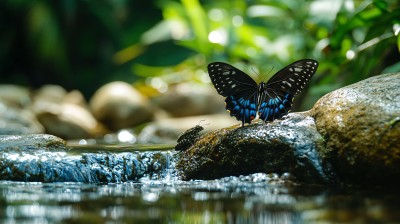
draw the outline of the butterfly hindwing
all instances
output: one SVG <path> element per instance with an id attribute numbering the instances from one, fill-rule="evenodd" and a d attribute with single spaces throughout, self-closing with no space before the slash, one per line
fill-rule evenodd
<path id="1" fill-rule="evenodd" d="M 246 123 L 251 123 L 252 120 L 256 117 L 257 109 L 257 99 L 258 95 L 256 90 L 252 92 L 248 91 L 228 96 L 225 100 L 226 104 L 226 109 L 229 111 L 231 116 L 235 116 L 237 120 L 242 121 L 242 126 Z"/>
<path id="2" fill-rule="evenodd" d="M 258 109 L 259 118 L 265 121 L 273 121 L 274 119 L 278 119 L 287 114 L 289 111 L 292 105 L 293 96 L 291 94 L 287 93 L 282 97 L 278 96 L 272 97 L 266 97 L 260 104 L 259 111 Z"/>

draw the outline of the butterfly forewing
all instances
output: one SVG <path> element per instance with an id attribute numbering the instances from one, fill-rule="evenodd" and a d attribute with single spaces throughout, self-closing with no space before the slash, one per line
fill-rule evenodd
<path id="1" fill-rule="evenodd" d="M 314 60 L 308 59 L 304 59 L 295 62 L 287 66 L 276 73 L 267 83 L 267 90 L 271 90 L 278 91 L 287 92 L 294 96 L 295 95 L 305 88 L 309 81 L 315 73 L 318 66 L 318 62 Z"/>
<path id="2" fill-rule="evenodd" d="M 236 68 L 228 64 L 221 62 L 215 62 L 208 65 L 208 71 L 212 82 L 215 87 L 220 95 L 224 96 L 228 96 L 242 91 L 257 91 L 257 83 L 249 76 L 243 72 Z"/>

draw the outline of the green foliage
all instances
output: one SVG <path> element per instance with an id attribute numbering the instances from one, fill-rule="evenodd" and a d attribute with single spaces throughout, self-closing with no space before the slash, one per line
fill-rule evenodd
<path id="1" fill-rule="evenodd" d="M 0 27 L 2 31 L 0 38 L 0 71 L 4 81 L 16 80 L 34 86 L 46 83 L 60 83 L 69 89 L 77 88 L 89 95 L 103 83 L 113 80 L 137 81 L 150 84 L 161 92 L 165 90 L 168 85 L 185 81 L 207 82 L 206 65 L 213 61 L 224 61 L 235 65 L 252 75 L 251 67 L 257 69 L 261 75 L 260 79 L 265 79 L 289 63 L 304 58 L 312 58 L 320 61 L 320 66 L 308 92 L 298 97 L 296 101 L 304 103 L 302 109 L 309 108 L 321 95 L 340 87 L 385 72 L 400 71 L 399 53 L 400 47 L 400 3 L 396 0 L 336 0 L 327 1 L 229 0 L 214 1 L 206 0 L 111 1 L 88 0 L 84 1 L 70 0 L 52 1 L 5 0 L 0 2 Z"/>
<path id="2" fill-rule="evenodd" d="M 250 67 L 260 68 L 262 74 L 271 76 L 280 68 L 296 60 L 303 58 L 315 58 L 321 63 L 316 76 L 312 81 L 310 91 L 300 96 L 298 101 L 305 101 L 302 109 L 309 108 L 321 95 L 340 87 L 384 72 L 395 71 L 400 71 L 399 52 L 400 9 L 398 1 L 385 1 L 381 0 L 369 1 L 275 1 L 271 0 L 257 1 L 203 1 L 201 6 L 198 0 L 185 0 L 180 2 L 164 0 L 159 2 L 164 16 L 162 24 L 170 27 L 169 40 L 177 46 L 183 46 L 193 51 L 192 56 L 181 61 L 174 66 L 163 69 L 159 68 L 155 74 L 153 68 L 134 65 L 133 72 L 139 75 L 151 74 L 161 76 L 166 81 L 202 80 L 202 72 L 198 72 L 195 68 L 205 70 L 206 64 L 213 61 L 223 61 L 235 64 L 251 74 Z M 176 56 L 177 51 L 171 49 L 164 57 Z M 152 32 L 156 33 L 162 27 L 156 26 Z M 170 78 L 178 74 L 180 78 Z M 188 71 L 187 66 L 193 69 Z"/>

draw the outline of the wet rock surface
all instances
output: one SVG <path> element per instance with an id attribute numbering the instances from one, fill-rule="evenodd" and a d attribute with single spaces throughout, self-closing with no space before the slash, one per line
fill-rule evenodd
<path id="1" fill-rule="evenodd" d="M 123 182 L 131 180 L 136 180 L 146 175 L 150 176 L 161 177 L 165 174 L 165 170 L 174 164 L 171 152 L 153 151 L 140 152 L 133 149 L 115 150 L 105 151 L 104 147 L 90 152 L 85 152 L 81 149 L 75 149 L 66 145 L 63 140 L 51 135 L 11 135 L 11 136 L 0 136 L 0 180 L 5 180 L 35 182 L 72 182 L 95 183 L 112 183 Z"/>
<path id="2" fill-rule="evenodd" d="M 52 135 L 40 134 L 31 134 L 29 135 L 0 135 L 0 152 L 24 152 L 24 151 L 28 152 L 32 150 L 33 153 L 38 150 L 51 151 L 66 151 L 66 142 L 62 139 Z"/>
<path id="3" fill-rule="evenodd" d="M 316 127 L 323 137 L 326 145 L 326 149 L 323 153 L 330 158 L 335 170 L 343 181 L 352 183 L 373 184 L 400 184 L 400 179 L 395 177 L 400 176 L 400 73 L 394 73 L 369 78 L 349 86 L 339 89 L 328 94 L 321 98 L 315 105 L 311 111 L 316 123 Z"/>
<path id="4" fill-rule="evenodd" d="M 334 179 L 328 166 L 324 165 L 324 160 L 319 153 L 323 144 L 323 139 L 316 130 L 313 119 L 304 113 L 291 113 L 283 120 L 278 120 L 266 124 L 260 121 L 242 128 L 236 126 L 215 131 L 204 135 L 193 146 L 181 154 L 177 166 L 184 180 L 195 179 L 212 179 L 227 176 L 244 175 L 257 172 L 274 173 L 281 174 L 287 172 L 292 173 L 299 181 L 303 181 L 311 183 L 328 183 Z"/>

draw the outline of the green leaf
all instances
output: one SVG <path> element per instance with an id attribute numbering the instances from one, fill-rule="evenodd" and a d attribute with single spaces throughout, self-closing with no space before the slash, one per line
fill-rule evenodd
<path id="1" fill-rule="evenodd" d="M 186 11 L 191 23 L 191 27 L 193 28 L 195 38 L 197 46 L 197 49 L 202 49 L 203 52 L 208 55 L 210 53 L 211 49 L 209 45 L 207 44 L 208 42 L 208 38 L 207 17 L 203 9 L 198 0 L 181 0 L 184 7 Z"/>

